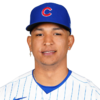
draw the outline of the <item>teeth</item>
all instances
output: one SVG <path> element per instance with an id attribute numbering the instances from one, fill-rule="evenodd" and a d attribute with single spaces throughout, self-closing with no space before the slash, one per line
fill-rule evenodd
<path id="1" fill-rule="evenodd" d="M 45 51 L 47 52 L 42 52 L 45 53 L 56 52 L 54 51 Z"/>

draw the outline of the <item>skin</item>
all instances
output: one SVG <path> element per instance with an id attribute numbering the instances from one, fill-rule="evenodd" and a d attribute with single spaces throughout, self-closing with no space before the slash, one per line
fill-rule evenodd
<path id="1" fill-rule="evenodd" d="M 57 85 L 63 81 L 67 75 L 68 74 L 67 61 L 67 56 L 68 50 L 70 50 L 73 45 L 74 41 L 74 36 L 72 35 L 68 35 L 70 34 L 69 31 L 66 30 L 60 26 L 56 24 L 50 23 L 43 23 L 34 28 L 31 33 L 31 34 L 32 35 L 27 37 L 27 41 L 30 51 L 32 52 L 35 59 L 35 69 L 33 73 L 34 77 L 35 77 L 36 81 L 42 85 L 47 86 L 53 86 Z M 55 50 L 58 51 L 54 54 L 49 56 L 45 56 L 39 51 L 44 51 L 48 49 L 49 50 Z M 46 44 L 46 43 L 50 43 L 51 44 Z M 38 35 L 38 36 L 35 35 L 39 34 Z M 60 34 L 62 35 L 59 35 Z"/>

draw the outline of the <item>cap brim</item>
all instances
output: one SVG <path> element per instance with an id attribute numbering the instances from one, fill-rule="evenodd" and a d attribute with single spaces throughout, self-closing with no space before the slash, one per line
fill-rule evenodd
<path id="1" fill-rule="evenodd" d="M 31 32 L 34 28 L 41 24 L 46 23 L 53 23 L 61 26 L 66 29 L 66 30 L 70 32 L 70 28 L 67 27 L 63 25 L 57 23 L 51 22 L 37 22 L 39 23 L 35 23 L 30 25 L 26 27 L 26 30 Z"/>

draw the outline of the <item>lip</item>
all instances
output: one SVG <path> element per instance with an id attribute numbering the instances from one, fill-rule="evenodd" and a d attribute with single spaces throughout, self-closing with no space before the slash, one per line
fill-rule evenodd
<path id="1" fill-rule="evenodd" d="M 41 53 L 46 56 L 47 56 L 55 54 L 57 52 L 52 52 L 48 53 Z"/>
<path id="2" fill-rule="evenodd" d="M 41 53 L 46 52 L 53 51 L 57 51 L 55 50 L 44 50 L 46 51 L 41 51 Z"/>

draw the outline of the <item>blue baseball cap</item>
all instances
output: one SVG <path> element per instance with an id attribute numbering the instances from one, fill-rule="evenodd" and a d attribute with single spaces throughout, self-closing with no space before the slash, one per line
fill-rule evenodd
<path id="1" fill-rule="evenodd" d="M 50 23 L 48 22 L 53 23 L 63 26 L 66 30 L 68 30 L 70 33 L 71 35 L 71 30 L 70 23 L 71 25 L 70 17 L 67 10 L 64 6 L 54 3 L 45 3 L 43 4 L 42 4 L 36 7 L 31 11 L 30 18 L 30 23 L 26 28 L 27 31 L 32 31 L 33 28 L 42 23 L 48 23 L 46 22 Z"/>

